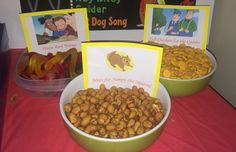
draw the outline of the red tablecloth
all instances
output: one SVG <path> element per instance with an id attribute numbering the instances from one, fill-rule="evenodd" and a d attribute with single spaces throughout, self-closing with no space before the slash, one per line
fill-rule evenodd
<path id="1" fill-rule="evenodd" d="M 145 152 L 154 152 L 158 151 L 163 152 L 180 152 L 209 152 L 231 152 L 236 151 L 236 110 L 229 104 L 210 87 L 207 87 L 200 92 L 190 97 L 172 97 L 172 109 L 165 128 L 161 136 L 155 143 L 145 150 Z M 19 50 L 10 50 L 9 53 L 10 57 L 9 72 L 7 84 L 7 91 L 5 103 L 4 122 L 0 124 L 3 128 L 1 146 L 0 151 L 7 152 L 71 152 L 86 151 L 73 141 L 68 132 L 59 113 L 59 97 L 49 98 L 34 98 L 30 96 L 14 83 L 13 72 L 15 64 L 19 56 L 20 52 Z"/>

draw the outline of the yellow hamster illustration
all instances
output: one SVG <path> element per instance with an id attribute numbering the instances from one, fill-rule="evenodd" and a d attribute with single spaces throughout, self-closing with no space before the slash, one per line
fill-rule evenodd
<path id="1" fill-rule="evenodd" d="M 119 70 L 126 71 L 131 68 L 133 67 L 132 62 L 132 61 L 129 56 L 124 53 L 120 51 L 114 51 L 110 52 L 107 56 L 107 59 L 109 63 L 115 70 Z M 117 69 L 118 68 L 120 69 Z"/>

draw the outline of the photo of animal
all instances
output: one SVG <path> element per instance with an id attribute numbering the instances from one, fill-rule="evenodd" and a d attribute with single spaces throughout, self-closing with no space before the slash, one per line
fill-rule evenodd
<path id="1" fill-rule="evenodd" d="M 113 51 L 111 52 L 107 55 L 107 59 L 109 63 L 112 67 L 116 69 L 117 67 L 121 69 L 123 72 L 128 70 L 125 69 L 127 68 L 126 67 L 132 68 L 134 66 L 131 64 L 131 60 L 128 55 L 122 55 L 118 52 L 117 51 Z"/>

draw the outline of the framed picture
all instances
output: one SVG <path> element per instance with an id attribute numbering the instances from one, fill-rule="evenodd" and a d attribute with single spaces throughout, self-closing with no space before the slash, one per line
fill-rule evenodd
<path id="1" fill-rule="evenodd" d="M 54 53 L 61 51 L 61 52 L 66 51 L 71 48 L 76 48 L 79 52 L 81 49 L 81 41 L 89 41 L 89 32 L 87 12 L 87 8 L 80 8 L 78 9 L 69 9 L 49 11 L 45 11 L 29 13 L 24 13 L 20 14 L 20 18 L 22 23 L 23 30 L 26 41 L 27 46 L 29 51 L 37 52 L 41 54 Z"/>
<path id="2" fill-rule="evenodd" d="M 197 48 L 206 49 L 207 39 L 208 35 L 208 25 L 210 6 L 186 6 L 162 5 L 146 4 L 146 12 L 144 30 L 144 42 L 148 42 L 151 41 L 155 43 L 171 45 L 171 46 L 176 45 L 183 44 Z"/>

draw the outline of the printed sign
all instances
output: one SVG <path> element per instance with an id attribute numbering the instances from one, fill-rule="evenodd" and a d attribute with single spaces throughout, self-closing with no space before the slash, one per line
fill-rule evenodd
<path id="1" fill-rule="evenodd" d="M 84 79 L 84 84 L 85 88 L 98 88 L 101 83 L 105 84 L 109 88 L 115 85 L 118 87 L 130 88 L 135 85 L 143 88 L 149 93 L 153 96 L 155 96 L 158 88 L 158 84 L 160 73 L 161 64 L 162 56 L 162 48 L 145 44 L 126 42 L 87 42 L 82 44 L 83 71 Z"/>
<path id="2" fill-rule="evenodd" d="M 20 14 L 21 21 L 27 45 L 29 51 L 33 51 L 45 55 L 49 53 L 55 53 L 59 51 L 63 52 L 71 48 L 76 48 L 79 52 L 81 49 L 81 41 L 89 41 L 89 33 L 87 16 L 87 12 L 86 8 L 81 8 L 79 9 L 70 9 L 51 11 L 46 11 L 30 13 L 26 13 Z"/>
<path id="3" fill-rule="evenodd" d="M 40 0 L 21 0 L 21 9 L 23 13 L 29 12 L 40 11 L 70 8 L 77 8 L 86 7 L 88 11 L 89 23 L 90 30 L 113 30 L 134 29 L 143 29 L 143 24 L 145 12 L 145 4 L 161 4 L 184 5 L 195 5 L 196 0 Z"/>
<path id="4" fill-rule="evenodd" d="M 165 5 L 161 5 L 147 4 L 146 7 L 146 14 L 144 30 L 144 42 L 153 42 L 161 44 L 166 44 L 171 46 L 176 45 L 185 44 L 185 45 L 206 50 L 207 36 L 208 32 L 209 8 L 209 6 L 183 6 Z"/>

